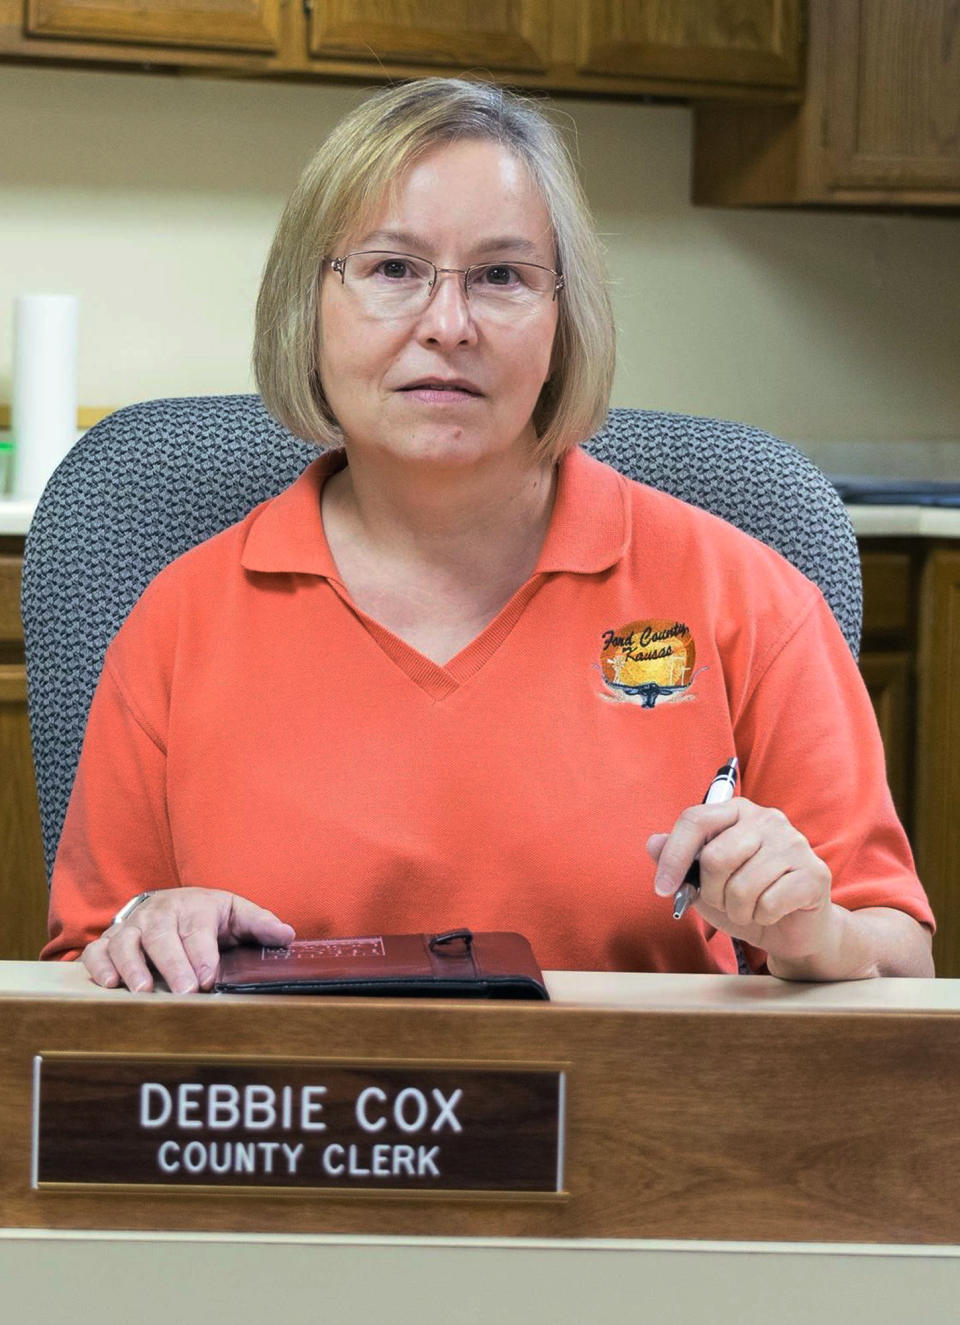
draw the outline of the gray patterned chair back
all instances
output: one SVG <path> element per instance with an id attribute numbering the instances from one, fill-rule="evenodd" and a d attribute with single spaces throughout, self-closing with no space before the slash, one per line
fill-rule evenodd
<path id="1" fill-rule="evenodd" d="M 58 468 L 41 497 L 27 538 L 22 591 L 30 722 L 48 876 L 69 800 L 89 706 L 107 646 L 147 583 L 173 558 L 243 517 L 257 503 L 287 487 L 317 453 L 316 447 L 295 438 L 268 415 L 257 395 L 156 400 L 122 409 L 87 431 Z M 821 587 L 854 653 L 860 648 L 861 585 L 856 543 L 842 504 L 828 481 L 800 452 L 760 431 L 737 424 L 644 410 L 616 409 L 586 448 L 624 473 L 709 510 L 774 547 Z"/>

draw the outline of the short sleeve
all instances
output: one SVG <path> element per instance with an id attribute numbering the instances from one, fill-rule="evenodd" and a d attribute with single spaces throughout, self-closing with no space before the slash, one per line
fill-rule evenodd
<path id="1" fill-rule="evenodd" d="M 179 886 L 166 805 L 166 751 L 156 733 L 138 716 L 124 694 L 109 654 L 92 702 L 76 776 L 53 868 L 49 926 L 50 938 L 41 955 L 44 959 L 73 959 L 105 929 L 118 909 L 139 891 Z"/>
<path id="2" fill-rule="evenodd" d="M 816 594 L 749 691 L 736 724 L 736 748 L 742 752 L 743 794 L 757 803 L 781 808 L 831 870 L 833 900 L 848 909 L 887 907 L 901 910 L 932 929 L 935 923 L 930 905 L 916 873 L 909 843 L 898 819 L 887 783 L 883 748 L 871 701 L 850 650 L 821 594 Z"/>

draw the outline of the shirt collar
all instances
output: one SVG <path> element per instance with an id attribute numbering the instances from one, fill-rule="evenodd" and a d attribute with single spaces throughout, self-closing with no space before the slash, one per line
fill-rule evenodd
<path id="1" fill-rule="evenodd" d="M 338 573 L 326 540 L 321 516 L 321 494 L 325 480 L 346 464 L 343 449 L 331 449 L 312 461 L 293 483 L 276 497 L 266 502 L 253 516 L 241 556 L 241 564 L 246 570 L 257 571 L 311 574 L 337 580 Z"/>
<path id="2" fill-rule="evenodd" d="M 589 574 L 605 570 L 621 559 L 629 540 L 630 526 L 625 478 L 576 446 L 560 459 L 554 510 L 534 573 L 566 571 Z M 338 572 L 326 542 L 321 513 L 321 495 L 324 481 L 346 463 L 343 450 L 330 450 L 311 462 L 295 482 L 253 514 L 241 557 L 243 568 L 254 571 L 312 574 L 339 581 Z"/>
<path id="3" fill-rule="evenodd" d="M 586 574 L 603 571 L 617 563 L 625 553 L 630 537 L 630 513 L 626 479 L 617 471 L 591 456 L 580 447 L 574 447 L 560 459 L 554 509 L 536 568 L 537 572 L 569 571 Z"/>

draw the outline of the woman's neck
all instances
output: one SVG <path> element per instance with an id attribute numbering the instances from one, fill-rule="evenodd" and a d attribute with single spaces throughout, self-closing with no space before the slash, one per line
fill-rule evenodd
<path id="1" fill-rule="evenodd" d="M 333 558 L 392 566 L 394 574 L 409 574 L 453 586 L 521 584 L 532 572 L 545 536 L 553 506 L 556 480 L 555 465 L 518 459 L 514 453 L 492 457 L 472 466 L 433 465 L 353 454 L 348 446 L 348 465 L 328 480 L 323 493 L 323 518 Z"/>

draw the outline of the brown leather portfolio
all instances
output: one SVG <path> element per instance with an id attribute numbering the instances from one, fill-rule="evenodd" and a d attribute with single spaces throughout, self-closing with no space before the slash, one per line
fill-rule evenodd
<path id="1" fill-rule="evenodd" d="M 363 996 L 436 997 L 543 1000 L 549 999 L 541 971 L 528 941 L 520 934 L 508 932 L 479 932 L 462 929 L 436 935 L 418 934 L 368 936 L 296 941 L 285 947 L 239 947 L 223 953 L 216 988 L 218 992 L 281 993 Z"/>

